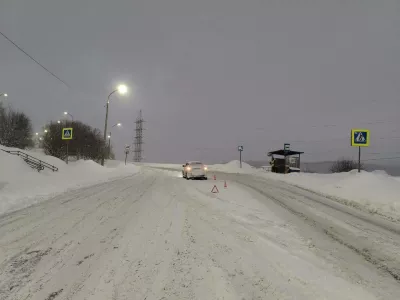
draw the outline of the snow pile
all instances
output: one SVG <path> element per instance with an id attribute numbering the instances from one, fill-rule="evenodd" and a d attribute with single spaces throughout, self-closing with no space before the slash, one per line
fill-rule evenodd
<path id="1" fill-rule="evenodd" d="M 210 171 L 215 171 L 229 173 L 252 173 L 256 171 L 256 169 L 248 164 L 244 162 L 242 162 L 242 168 L 240 168 L 240 161 L 236 160 L 231 161 L 225 164 L 220 164 L 210 165 L 209 168 Z"/>
<path id="2" fill-rule="evenodd" d="M 47 168 L 40 172 L 32 168 L 24 162 L 21 157 L 0 151 L 0 214 L 13 210 L 19 209 L 44 200 L 59 193 L 65 192 L 70 189 L 82 187 L 107 181 L 111 179 L 130 175 L 137 172 L 138 168 L 132 164 L 124 165 L 124 162 L 107 162 L 106 167 L 103 167 L 92 161 L 85 161 L 81 160 L 67 164 L 57 158 L 51 156 L 47 156 L 38 151 L 24 151 L 24 152 L 59 168 L 59 172 L 53 172 Z M 7 150 L 20 150 L 3 147 L 0 148 Z"/>
<path id="3" fill-rule="evenodd" d="M 364 172 L 358 173 L 357 169 L 352 171 L 344 173 L 328 174 L 293 173 L 286 175 L 270 173 L 264 173 L 263 177 L 281 180 L 291 184 L 321 193 L 332 197 L 337 201 L 350 206 L 373 213 L 376 213 L 395 220 L 400 220 L 400 178 L 389 176 L 386 172 L 382 171 Z"/>
<path id="4" fill-rule="evenodd" d="M 257 172 L 257 169 L 244 162 L 242 162 L 242 168 L 240 168 L 240 161 L 236 160 L 231 161 L 225 164 L 221 164 L 207 165 L 206 162 L 202 162 L 208 166 L 209 171 L 221 172 L 228 173 L 250 173 Z M 151 163 L 142 163 L 141 165 L 154 168 L 163 169 L 177 170 L 181 171 L 183 167 L 182 168 L 182 164 L 171 164 Z"/>
<path id="5" fill-rule="evenodd" d="M 138 163 L 138 165 L 155 168 L 164 169 L 182 170 L 183 166 L 182 168 L 183 163 L 181 164 L 171 164 L 153 163 Z"/>

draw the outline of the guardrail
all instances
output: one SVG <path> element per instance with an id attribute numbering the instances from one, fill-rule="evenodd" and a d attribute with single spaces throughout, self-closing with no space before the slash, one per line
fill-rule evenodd
<path id="1" fill-rule="evenodd" d="M 53 172 L 58 171 L 58 168 L 41 160 L 36 158 L 21 151 L 15 150 L 8 150 L 0 149 L 3 151 L 12 155 L 16 155 L 21 157 L 26 163 L 34 169 L 38 170 L 38 172 L 39 172 L 45 168 L 47 168 L 53 171 Z"/>

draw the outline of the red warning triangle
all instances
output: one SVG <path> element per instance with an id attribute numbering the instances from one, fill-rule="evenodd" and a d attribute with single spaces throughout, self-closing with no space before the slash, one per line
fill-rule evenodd
<path id="1" fill-rule="evenodd" d="M 215 184 L 211 191 L 213 193 L 219 193 L 219 191 L 216 185 Z"/>

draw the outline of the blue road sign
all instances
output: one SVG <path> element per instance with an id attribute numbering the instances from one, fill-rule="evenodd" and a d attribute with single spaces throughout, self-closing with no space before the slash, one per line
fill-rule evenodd
<path id="1" fill-rule="evenodd" d="M 351 146 L 358 147 L 368 147 L 370 143 L 370 131 L 366 129 L 352 129 L 351 134 Z"/>
<path id="2" fill-rule="evenodd" d="M 73 128 L 63 128 L 62 131 L 62 139 L 65 140 L 71 140 L 73 136 Z"/>

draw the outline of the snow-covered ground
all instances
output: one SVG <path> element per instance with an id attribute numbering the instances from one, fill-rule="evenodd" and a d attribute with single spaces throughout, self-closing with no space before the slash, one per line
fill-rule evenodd
<path id="1" fill-rule="evenodd" d="M 244 162 L 242 162 L 242 168 L 240 168 L 240 161 L 236 160 L 223 164 L 217 164 L 211 165 L 210 164 L 209 169 L 212 173 L 214 171 L 228 173 L 253 173 L 257 171 L 257 169 Z"/>
<path id="2" fill-rule="evenodd" d="M 242 162 L 242 168 L 240 168 L 240 162 L 236 160 L 223 164 L 215 164 L 207 165 L 209 172 L 210 173 L 214 172 L 235 173 L 245 173 L 249 174 L 252 173 L 257 172 L 257 169 L 244 162 Z M 148 167 L 158 168 L 163 169 L 178 170 L 182 170 L 182 165 L 180 164 L 172 164 L 152 163 L 142 163 L 141 165 Z"/>
<path id="3" fill-rule="evenodd" d="M 59 172 L 53 172 L 48 169 L 38 172 L 25 163 L 20 157 L 0 151 L 0 214 L 1 214 L 33 204 L 70 189 L 86 186 L 124 176 L 130 175 L 138 171 L 137 167 L 131 164 L 125 166 L 124 162 L 116 161 L 108 161 L 105 168 L 92 161 L 75 161 L 68 164 L 52 156 L 48 156 L 37 150 L 33 151 L 22 151 L 59 168 Z M 19 150 L 1 146 L 1 149 L 10 150 Z"/>
<path id="4" fill-rule="evenodd" d="M 268 173 L 256 173 L 266 178 L 279 180 L 327 195 L 331 196 L 333 200 L 346 204 L 371 213 L 376 213 L 394 220 L 400 221 L 400 178 L 391 176 L 382 171 L 364 172 L 358 173 L 357 169 L 350 172 L 331 174 L 326 174 L 294 173 L 287 175 Z"/>
<path id="5" fill-rule="evenodd" d="M 239 300 L 246 299 L 293 299 L 304 300 L 315 299 L 350 300 L 395 299 L 400 293 L 400 287 L 394 278 L 359 255 L 323 232 L 320 226 L 338 234 L 345 232 L 353 242 L 375 243 L 373 239 L 361 239 L 374 227 L 374 233 L 388 243 L 379 242 L 377 250 L 399 250 L 399 246 L 386 229 L 369 225 L 350 215 L 333 214 L 329 216 L 342 224 L 334 231 L 325 215 L 328 211 L 315 211 L 304 205 L 300 207 L 317 225 L 289 212 L 269 198 L 255 190 L 228 180 L 228 188 L 224 188 L 222 178 L 216 181 L 189 181 L 179 178 L 179 171 L 167 171 L 142 168 L 140 175 L 108 182 L 104 184 L 67 192 L 41 204 L 7 215 L 0 220 L 0 300 L 33 299 L 110 300 L 145 299 L 149 300 L 172 299 L 186 300 L 219 299 Z M 378 256 L 383 264 L 390 260 L 392 265 L 397 266 L 396 253 L 388 256 Z M 376 249 L 361 243 L 353 245 L 374 256 Z M 272 185 L 267 189 L 279 191 L 279 184 L 272 180 Z M 210 192 L 215 183 L 220 189 L 216 195 Z M 297 203 L 288 196 L 286 203 Z M 252 175 L 243 175 L 252 182 Z"/>
<path id="6" fill-rule="evenodd" d="M 215 172 L 242 174 L 249 174 L 269 179 L 282 181 L 332 197 L 332 200 L 372 213 L 378 214 L 396 221 L 400 221 L 400 177 L 392 177 L 383 171 L 363 172 L 359 173 L 355 170 L 350 172 L 334 174 L 320 174 L 304 173 L 278 174 L 267 172 L 261 169 L 257 169 L 245 163 L 240 167 L 239 161 L 233 161 L 226 164 L 221 164 L 209 165 L 209 178 Z M 170 169 L 180 170 L 182 166 L 175 164 L 148 164 L 147 166 Z"/>

